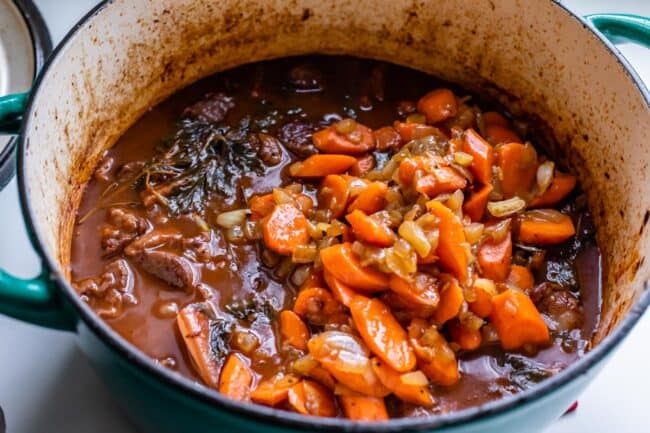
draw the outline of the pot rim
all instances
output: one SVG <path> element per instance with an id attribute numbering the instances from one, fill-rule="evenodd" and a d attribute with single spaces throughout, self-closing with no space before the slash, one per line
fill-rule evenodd
<path id="1" fill-rule="evenodd" d="M 559 373 L 524 391 L 477 406 L 458 411 L 425 418 L 399 418 L 380 423 L 350 421 L 342 418 L 315 418 L 265 406 L 231 400 L 216 391 L 182 376 L 156 363 L 152 359 L 122 337 L 84 303 L 58 269 L 57 261 L 44 247 L 43 239 L 35 224 L 34 212 L 30 203 L 26 175 L 26 152 L 29 140 L 25 135 L 32 120 L 32 112 L 41 87 L 58 55 L 87 23 L 111 4 L 113 0 L 103 0 L 75 24 L 53 51 L 37 78 L 30 96 L 19 137 L 17 172 L 20 203 L 26 226 L 36 252 L 50 273 L 50 279 L 74 307 L 76 312 L 90 330 L 127 362 L 139 368 L 165 384 L 175 388 L 203 403 L 242 417 L 251 417 L 253 421 L 287 427 L 322 432 L 349 432 L 382 433 L 402 431 L 430 430 L 438 428 L 456 426 L 502 414 L 519 406 L 548 396 L 553 392 L 586 373 L 613 351 L 640 319 L 650 304 L 650 281 L 644 282 L 644 291 L 618 326 L 597 346 L 576 362 Z M 614 45 L 584 20 L 557 0 L 548 0 L 556 7 L 586 29 L 609 50 L 635 85 L 650 111 L 650 93 L 637 73 Z"/>

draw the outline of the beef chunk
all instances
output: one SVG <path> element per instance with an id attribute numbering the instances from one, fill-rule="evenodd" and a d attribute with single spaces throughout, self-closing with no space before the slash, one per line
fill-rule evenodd
<path id="1" fill-rule="evenodd" d="M 110 263 L 105 266 L 102 273 L 96 277 L 85 279 L 78 282 L 74 285 L 81 297 L 93 307 L 101 317 L 108 318 L 114 318 L 120 315 L 127 305 L 133 305 L 137 304 L 137 300 L 132 292 L 134 283 L 133 273 L 127 261 L 123 259 L 119 259 Z"/>
<path id="2" fill-rule="evenodd" d="M 183 113 L 183 116 L 199 119 L 208 122 L 218 123 L 223 121 L 228 113 L 235 105 L 234 98 L 230 97 L 223 93 L 219 92 L 217 93 L 209 93 L 201 100 L 186 108 Z"/>
<path id="3" fill-rule="evenodd" d="M 258 155 L 265 165 L 270 166 L 274 166 L 278 164 L 282 161 L 283 154 L 280 142 L 275 137 L 262 133 L 250 137 L 255 137 L 252 144 L 256 147 Z"/>
<path id="4" fill-rule="evenodd" d="M 313 66 L 308 64 L 302 64 L 292 68 L 289 72 L 289 83 L 294 90 L 298 92 L 317 92 L 323 90 L 324 86 L 323 77 L 320 71 Z"/>
<path id="5" fill-rule="evenodd" d="M 219 234 L 221 232 L 210 231 L 208 232 L 203 232 L 195 237 L 187 238 L 183 238 L 182 242 L 183 248 L 195 261 L 202 263 L 207 263 L 218 257 L 225 257 L 227 254 L 227 249 L 224 240 Z"/>
<path id="6" fill-rule="evenodd" d="M 102 227 L 101 232 L 101 245 L 106 254 L 110 255 L 121 252 L 125 247 L 137 237 L 145 233 L 150 227 L 148 220 L 122 208 L 110 208 L 108 211 L 108 224 Z"/>
<path id="7" fill-rule="evenodd" d="M 306 157 L 317 153 L 317 150 L 312 142 L 312 134 L 315 129 L 312 124 L 301 120 L 295 119 L 284 124 L 280 129 L 278 134 L 278 138 L 284 145 L 287 149 L 299 157 Z"/>
<path id="8" fill-rule="evenodd" d="M 531 298 L 535 303 L 540 312 L 549 318 L 553 322 L 550 326 L 553 331 L 566 331 L 579 328 L 582 326 L 584 316 L 582 307 L 578 298 L 570 291 L 557 284 L 546 282 L 535 287 L 530 294 Z"/>

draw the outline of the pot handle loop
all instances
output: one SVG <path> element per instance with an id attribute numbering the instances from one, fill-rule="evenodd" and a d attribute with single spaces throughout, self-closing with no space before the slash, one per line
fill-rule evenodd
<path id="1" fill-rule="evenodd" d="M 585 17 L 592 25 L 614 44 L 620 44 L 630 42 L 635 43 L 650 49 L 650 18 L 636 15 L 626 14 L 592 14 Z"/>
<path id="2" fill-rule="evenodd" d="M 17 94 L 12 94 L 0 97 L 0 135 L 5 134 L 9 134 L 14 135 L 18 134 L 23 114 L 27 104 L 29 93 L 19 93 Z"/>

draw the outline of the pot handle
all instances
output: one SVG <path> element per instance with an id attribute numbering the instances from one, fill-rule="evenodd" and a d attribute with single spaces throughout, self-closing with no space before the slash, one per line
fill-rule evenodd
<path id="1" fill-rule="evenodd" d="M 585 17 L 592 25 L 614 44 L 619 44 L 629 42 L 635 43 L 650 49 L 650 18 L 636 15 L 626 14 L 592 14 Z"/>
<path id="2" fill-rule="evenodd" d="M 20 128 L 22 117 L 26 107 L 29 94 L 27 93 L 19 93 L 17 94 L 12 94 L 0 97 L 0 135 L 4 134 L 17 135 Z"/>

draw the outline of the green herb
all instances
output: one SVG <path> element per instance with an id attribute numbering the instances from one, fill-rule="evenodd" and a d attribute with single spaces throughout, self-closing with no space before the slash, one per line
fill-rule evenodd
<path id="1" fill-rule="evenodd" d="M 243 299 L 237 300 L 225 306 L 225 310 L 237 319 L 251 323 L 260 318 L 271 318 L 274 312 L 273 306 L 271 305 L 270 301 L 261 299 L 258 295 L 252 295 Z"/>
<path id="2" fill-rule="evenodd" d="M 229 343 L 234 326 L 231 322 L 221 319 L 216 319 L 211 321 L 210 320 L 209 339 L 210 347 L 214 356 L 219 359 L 224 357 L 230 352 L 230 345 Z"/>

